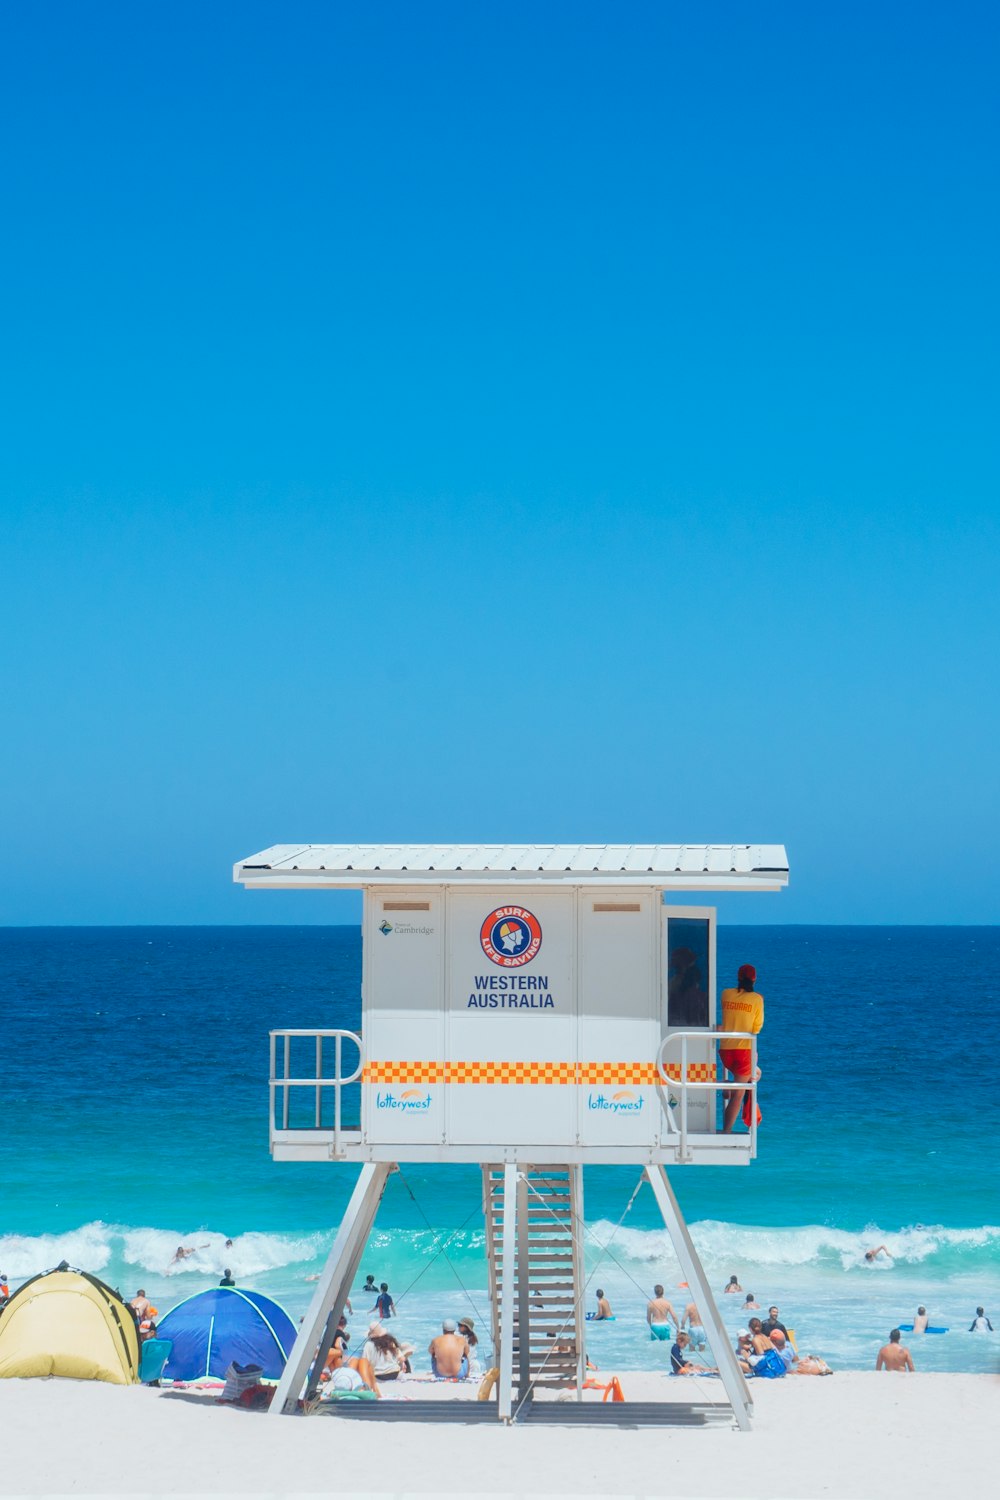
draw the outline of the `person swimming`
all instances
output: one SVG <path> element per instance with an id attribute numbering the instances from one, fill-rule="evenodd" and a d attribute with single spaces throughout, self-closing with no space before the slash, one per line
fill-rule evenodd
<path id="1" fill-rule="evenodd" d="M 869 1264 L 874 1263 L 879 1255 L 885 1255 L 887 1259 L 892 1260 L 891 1255 L 886 1246 L 884 1244 L 871 1248 L 864 1252 L 864 1259 Z"/>

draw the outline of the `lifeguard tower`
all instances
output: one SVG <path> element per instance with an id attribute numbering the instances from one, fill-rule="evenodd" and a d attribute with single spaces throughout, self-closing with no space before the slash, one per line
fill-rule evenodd
<path id="1" fill-rule="evenodd" d="M 789 881 L 785 848 L 771 845 L 528 845 L 394 846 L 304 844 L 276 846 L 238 862 L 233 878 L 248 889 L 359 889 L 364 893 L 361 1030 L 271 1031 L 270 1138 L 274 1160 L 359 1162 L 362 1171 L 271 1409 L 292 1412 L 304 1387 L 315 1388 L 390 1174 L 400 1162 L 476 1163 L 481 1166 L 494 1344 L 498 1359 L 496 1416 L 507 1421 L 543 1385 L 582 1390 L 585 1373 L 583 1165 L 636 1164 L 644 1169 L 705 1326 L 736 1421 L 748 1428 L 753 1404 L 665 1169 L 707 1163 L 745 1166 L 756 1156 L 755 1108 L 747 1132 L 722 1134 L 718 1113 L 716 917 L 712 907 L 666 904 L 672 892 L 778 891 Z M 360 1087 L 360 1118 L 344 1121 L 345 1099 Z"/>

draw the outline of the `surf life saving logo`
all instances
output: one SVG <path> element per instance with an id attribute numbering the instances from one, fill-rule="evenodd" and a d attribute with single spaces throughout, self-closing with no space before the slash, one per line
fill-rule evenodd
<path id="1" fill-rule="evenodd" d="M 542 943 L 542 929 L 536 916 L 529 910 L 516 906 L 505 906 L 493 910 L 483 921 L 480 934 L 480 941 L 484 953 L 493 963 L 505 967 L 519 967 L 532 961 L 539 951 Z"/>

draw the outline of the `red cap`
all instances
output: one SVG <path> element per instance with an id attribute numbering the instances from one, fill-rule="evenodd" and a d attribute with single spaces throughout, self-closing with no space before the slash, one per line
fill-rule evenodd
<path id="1" fill-rule="evenodd" d="M 738 980 L 742 982 L 746 980 L 752 983 L 756 983 L 756 969 L 751 964 L 743 964 L 738 971 Z"/>

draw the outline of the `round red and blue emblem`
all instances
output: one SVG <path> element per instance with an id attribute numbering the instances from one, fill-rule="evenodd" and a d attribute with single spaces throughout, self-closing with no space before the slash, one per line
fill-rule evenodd
<path id="1" fill-rule="evenodd" d="M 528 963 L 538 954 L 542 941 L 542 929 L 536 916 L 529 910 L 516 906 L 504 906 L 493 911 L 486 917 L 481 927 L 480 942 L 486 956 L 497 965 L 508 967 L 518 967 Z"/>

